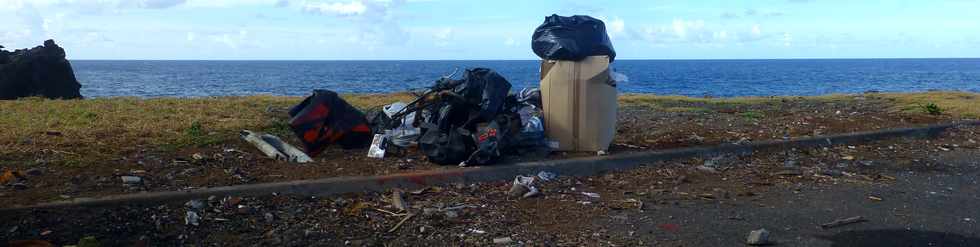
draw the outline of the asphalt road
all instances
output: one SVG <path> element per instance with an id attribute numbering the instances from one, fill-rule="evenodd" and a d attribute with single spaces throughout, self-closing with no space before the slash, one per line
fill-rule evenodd
<path id="1" fill-rule="evenodd" d="M 980 246 L 980 185 L 977 180 L 980 176 L 977 166 L 980 151 L 952 152 L 939 158 L 949 169 L 926 171 L 894 171 L 895 182 L 885 184 L 799 184 L 788 187 L 777 187 L 750 200 L 740 201 L 679 201 L 672 204 L 650 206 L 643 212 L 625 211 L 611 215 L 597 224 L 616 230 L 609 234 L 629 241 L 628 245 L 651 246 L 744 246 L 748 232 L 761 228 L 769 229 L 772 243 L 779 246 Z M 862 216 L 867 221 L 826 229 L 819 226 L 824 223 L 855 216 Z"/>

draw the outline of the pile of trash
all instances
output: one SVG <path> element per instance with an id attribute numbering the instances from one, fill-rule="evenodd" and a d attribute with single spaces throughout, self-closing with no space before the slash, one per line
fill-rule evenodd
<path id="1" fill-rule="evenodd" d="M 502 155 L 537 149 L 545 146 L 545 135 L 542 114 L 541 92 L 536 88 L 527 88 L 517 93 L 511 93 L 511 85 L 503 76 L 488 68 L 466 69 L 461 78 L 453 78 L 457 72 L 440 78 L 430 87 L 420 92 L 415 92 L 417 99 L 409 103 L 397 102 L 370 110 L 365 114 L 345 101 L 335 92 L 327 90 L 317 90 L 310 96 L 289 111 L 289 125 L 305 148 L 303 152 L 272 135 L 243 130 L 241 134 L 242 139 L 250 143 L 269 157 L 279 160 L 301 163 L 310 162 L 327 147 L 335 144 L 346 149 L 355 149 L 369 147 L 368 157 L 383 158 L 389 153 L 404 154 L 406 150 L 417 150 L 427 157 L 429 161 L 442 165 L 489 165 L 499 160 Z"/>
<path id="2" fill-rule="evenodd" d="M 388 154 L 403 154 L 407 151 L 417 150 L 431 162 L 442 165 L 487 165 L 495 163 L 504 155 L 545 150 L 606 152 L 615 132 L 616 86 L 609 64 L 616 55 L 602 21 L 586 16 L 566 17 L 551 15 L 535 30 L 533 51 L 543 59 L 541 88 L 526 88 L 517 93 L 511 92 L 512 86 L 503 76 L 488 68 L 467 68 L 459 79 L 455 78 L 456 72 L 440 78 L 430 87 L 415 93 L 417 98 L 411 102 L 397 102 L 363 113 L 346 102 L 333 91 L 318 90 L 289 111 L 289 125 L 306 149 L 300 152 L 273 136 L 243 131 L 242 137 L 271 157 L 296 162 L 309 162 L 331 144 L 337 144 L 346 149 L 369 147 L 367 157 L 383 158 Z M 555 126 L 546 132 L 545 125 Z"/>
<path id="3" fill-rule="evenodd" d="M 499 160 L 502 155 L 544 146 L 544 130 L 539 89 L 529 88 L 515 94 L 510 92 L 511 84 L 499 74 L 488 68 L 467 69 L 459 79 L 452 78 L 456 73 L 438 79 L 432 86 L 421 92 L 416 93 L 418 97 L 412 102 L 397 102 L 369 112 L 366 117 L 374 136 L 367 156 L 382 159 L 386 153 L 402 153 L 406 150 L 414 149 L 425 155 L 429 161 L 442 165 L 489 165 Z"/>

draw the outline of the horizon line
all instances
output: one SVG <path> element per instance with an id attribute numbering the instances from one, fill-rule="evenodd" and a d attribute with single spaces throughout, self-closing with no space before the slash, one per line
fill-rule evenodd
<path id="1" fill-rule="evenodd" d="M 349 61 L 355 62 L 362 61 L 539 61 L 542 59 L 127 59 L 85 58 L 83 59 L 67 59 L 70 61 L 336 61 L 340 62 Z M 980 57 L 898 57 L 891 58 L 870 57 L 866 58 L 617 58 L 616 61 L 720 61 L 748 61 L 771 60 L 910 60 L 914 59 L 927 60 L 973 59 L 980 59 Z"/>

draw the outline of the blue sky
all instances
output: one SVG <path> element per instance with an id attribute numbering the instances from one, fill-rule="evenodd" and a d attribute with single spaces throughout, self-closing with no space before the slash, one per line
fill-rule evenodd
<path id="1" fill-rule="evenodd" d="M 555 13 L 562 15 L 585 14 L 604 20 L 620 59 L 703 59 L 980 57 L 980 1 L 964 0 L 902 1 L 757 0 L 753 1 L 583 1 L 571 0 L 551 1 L 505 0 L 481 1 L 417 0 L 32 0 L 0 0 L 0 44 L 10 49 L 34 46 L 51 37 L 66 48 L 71 59 L 318 59 L 333 60 L 356 59 L 536 59 L 530 48 L 531 34 L 547 15 Z"/>

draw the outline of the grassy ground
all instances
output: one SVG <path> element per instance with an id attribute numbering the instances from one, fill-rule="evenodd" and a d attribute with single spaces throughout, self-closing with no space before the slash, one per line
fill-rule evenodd
<path id="1" fill-rule="evenodd" d="M 194 98 L 162 98 L 150 99 L 128 98 L 106 98 L 83 100 L 49 100 L 34 98 L 0 102 L 0 167 L 12 162 L 32 162 L 39 160 L 69 166 L 85 166 L 105 160 L 118 158 L 122 154 L 145 150 L 163 151 L 208 146 L 235 141 L 240 130 L 247 129 L 263 131 L 286 136 L 291 135 L 281 113 L 285 109 L 301 101 L 300 97 L 250 96 L 244 97 Z M 902 94 L 878 94 L 894 102 L 895 111 L 930 112 L 964 118 L 977 118 L 980 114 L 980 94 L 953 92 L 929 92 Z M 642 106 L 664 111 L 712 111 L 719 107 L 770 103 L 793 97 L 697 98 L 640 94 L 625 94 L 620 99 L 623 106 Z M 350 103 L 363 110 L 396 101 L 409 101 L 412 97 L 407 94 L 385 95 L 344 95 Z M 818 101 L 833 101 L 855 96 L 830 95 L 801 98 Z M 764 115 L 751 112 L 739 113 L 746 118 L 763 118 Z"/>

